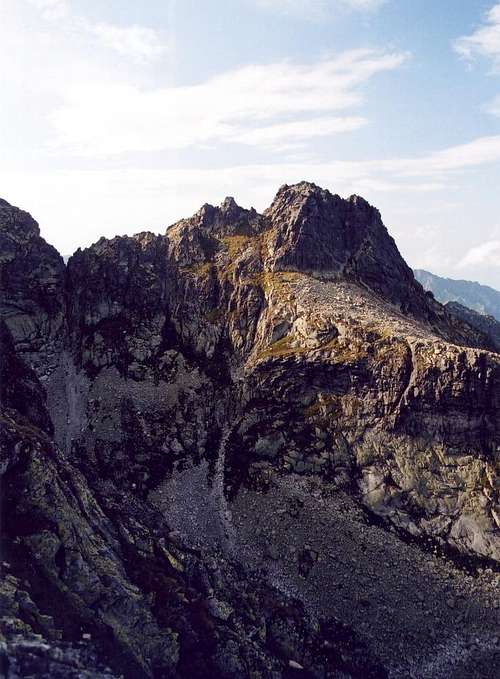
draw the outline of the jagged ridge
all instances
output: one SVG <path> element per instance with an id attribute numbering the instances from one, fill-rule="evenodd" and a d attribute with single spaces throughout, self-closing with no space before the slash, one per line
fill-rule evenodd
<path id="1" fill-rule="evenodd" d="M 181 533 L 181 539 L 209 553 L 222 549 L 226 556 L 242 561 L 245 547 L 224 538 L 227 512 L 244 526 L 254 527 L 255 516 L 238 505 L 247 494 L 279 487 L 291 475 L 301 483 L 320 481 L 323 492 L 370 509 L 408 535 L 431 538 L 471 555 L 498 559 L 499 358 L 477 347 L 488 345 L 484 336 L 451 316 L 416 283 L 374 208 L 356 196 L 346 201 L 308 183 L 281 188 L 270 209 L 260 215 L 227 199 L 219 208 L 206 205 L 193 217 L 171 226 L 164 237 L 147 234 L 101 241 L 71 258 L 66 269 L 38 235 L 25 237 L 34 259 L 26 261 L 23 249 L 9 246 L 5 272 L 26 269 L 15 289 L 6 287 L 2 308 L 16 344 L 45 386 L 56 440 L 67 456 L 63 478 L 78 474 L 78 495 L 100 506 L 96 527 L 120 516 L 129 534 L 109 535 L 122 546 L 112 568 L 124 568 L 131 579 L 163 602 L 161 582 L 145 584 L 145 572 L 158 567 L 157 554 L 169 531 L 155 532 L 159 509 Z M 161 610 L 141 599 L 133 619 L 124 628 L 125 609 L 111 605 L 84 569 L 73 569 L 71 555 L 81 549 L 51 524 L 43 524 L 44 546 L 40 551 L 40 525 L 18 537 L 32 560 L 38 557 L 58 590 L 93 591 L 97 625 L 108 625 L 138 668 L 150 677 L 155 661 L 184 677 L 183 643 L 168 633 L 168 650 L 159 661 L 154 639 L 161 645 L 165 629 L 157 626 Z M 259 647 L 256 667 L 274 667 L 285 673 L 289 655 Z M 136 620 L 150 620 L 155 632 L 148 646 L 125 630 Z M 382 643 L 377 626 L 370 643 L 389 665 L 395 661 L 390 639 Z M 199 546 L 188 519 L 192 510 L 203 518 L 206 530 Z M 299 561 L 301 572 L 316 577 L 311 549 Z M 233 674 L 210 650 L 200 660 Z M 175 572 L 180 556 L 168 543 L 166 559 Z M 12 493 L 13 512 L 34 513 L 34 507 L 17 502 Z M 99 563 L 91 552 L 83 555 L 90 573 Z M 0 229 L 8 241 L 12 216 L 4 217 Z M 51 263 L 49 276 L 37 269 L 37 257 Z M 254 534 L 250 537 L 251 551 L 259 555 L 263 548 Z M 231 658 L 247 657 L 242 640 Z M 73 609 L 76 617 L 88 614 L 86 602 Z M 314 671 L 314 663 L 306 652 L 298 658 Z M 55 566 L 52 544 L 62 544 Z M 130 584 L 114 574 L 112 579 L 128 590 Z M 44 305 L 45 290 L 54 301 L 48 310 Z M 287 558 L 277 553 L 285 578 Z M 48 508 L 50 501 L 40 495 L 39 504 Z M 183 492 L 182 478 L 194 495 Z M 68 512 L 60 501 L 55 511 Z M 419 665 L 418 647 L 412 662 Z"/>

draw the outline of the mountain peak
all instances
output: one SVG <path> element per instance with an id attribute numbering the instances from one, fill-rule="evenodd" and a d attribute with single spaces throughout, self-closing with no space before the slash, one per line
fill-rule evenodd
<path id="1" fill-rule="evenodd" d="M 452 324 L 444 309 L 415 282 L 375 209 L 358 197 L 345 200 L 315 186 L 303 183 L 282 189 L 265 217 L 226 199 L 219 208 L 208 205 L 161 237 L 147 233 L 103 239 L 73 256 L 67 265 L 41 237 L 18 243 L 8 229 L 26 214 L 4 206 L 0 236 L 0 367 L 2 442 L 0 473 L 6 554 L 0 586 L 6 633 L 2 637 L 2 664 L 23 669 L 17 650 L 25 647 L 32 676 L 71 677 L 75 648 L 86 654 L 74 672 L 103 678 L 288 677 L 295 675 L 361 677 L 415 676 L 434 650 L 446 617 L 445 637 L 464 641 L 464 677 L 488 679 L 469 668 L 495 664 L 497 620 L 491 612 L 497 597 L 484 559 L 500 561 L 498 454 L 500 443 L 500 356 L 477 348 L 479 335 L 465 324 Z M 90 643 L 116 666 L 116 675 L 88 667 Z M 444 561 L 453 548 L 461 566 L 481 564 L 483 577 L 460 579 L 462 572 Z M 54 647 L 62 606 L 65 612 L 64 650 Z M 456 671 L 461 645 L 441 674 L 425 674 L 436 679 Z M 32 646 L 31 623 L 48 637 Z M 61 661 L 42 667 L 40 650 Z M 420 594 L 431 568 L 433 576 L 425 602 Z M 388 671 L 370 656 L 382 648 Z M 482 632 L 475 658 L 468 640 Z M 274 588 L 278 578 L 293 599 Z M 375 633 L 366 638 L 367 615 Z M 432 637 L 414 632 L 430 626 Z M 376 607 L 395 613 L 377 616 Z"/>
<path id="2" fill-rule="evenodd" d="M 39 236 L 40 232 L 38 223 L 32 218 L 30 214 L 12 205 L 3 199 L 0 199 L 0 234 L 20 243 L 25 242 Z"/>
<path id="3" fill-rule="evenodd" d="M 354 195 L 346 200 L 309 182 L 301 182 L 292 186 L 285 185 L 280 188 L 271 206 L 265 213 L 272 223 L 276 234 L 274 245 L 274 269 L 294 269 L 319 273 L 328 277 L 354 279 L 381 293 L 390 300 L 406 307 L 411 304 L 411 297 L 421 297 L 414 281 L 412 273 L 400 254 L 394 241 L 383 224 L 379 211 L 360 196 Z"/>
<path id="4" fill-rule="evenodd" d="M 256 270 L 305 272 L 324 279 L 344 279 L 369 289 L 416 318 L 436 324 L 440 311 L 417 282 L 383 223 L 380 212 L 361 196 L 352 194 L 347 200 L 311 182 L 302 181 L 292 185 L 283 184 L 277 192 L 270 207 L 260 216 L 254 209 L 247 210 L 239 206 L 233 197 L 226 197 L 218 208 L 206 203 L 192 218 L 179 221 L 168 230 L 169 250 L 173 259 L 181 266 L 192 266 L 203 262 L 212 261 L 216 252 L 223 250 L 233 259 L 244 254 L 245 266 Z M 266 247 L 250 247 L 254 238 L 258 239 L 265 233 Z M 234 236 L 244 240 L 231 247 L 225 240 Z"/>
<path id="5" fill-rule="evenodd" d="M 328 195 L 333 195 L 327 190 L 323 189 L 315 184 L 307 181 L 303 181 L 292 185 L 283 184 L 279 189 L 270 207 L 266 210 L 265 214 L 273 215 L 281 212 L 285 210 L 290 210 L 294 211 L 300 209 L 301 206 L 311 201 L 324 199 Z"/>
<path id="6" fill-rule="evenodd" d="M 238 211 L 243 210 L 236 202 L 233 196 L 227 196 L 222 202 L 220 206 L 221 211 L 226 213 L 234 211 Z"/>

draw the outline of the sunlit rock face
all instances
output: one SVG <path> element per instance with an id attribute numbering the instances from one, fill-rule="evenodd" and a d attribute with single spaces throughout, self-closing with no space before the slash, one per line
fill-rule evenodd
<path id="1" fill-rule="evenodd" d="M 0 202 L 2 347 L 3 355 L 2 405 L 5 431 L 2 469 L 8 502 L 6 544 L 14 569 L 33 562 L 33 597 L 72 642 L 83 633 L 95 671 L 140 676 L 292 677 L 303 671 L 314 677 L 445 676 L 453 665 L 464 676 L 485 677 L 480 661 L 470 675 L 469 638 L 482 626 L 477 654 L 493 667 L 496 583 L 487 576 L 472 584 L 455 570 L 454 561 L 487 570 L 500 560 L 499 458 L 500 454 L 500 358 L 488 336 L 439 304 L 415 281 L 376 209 L 356 195 L 347 200 L 306 182 L 280 188 L 270 208 L 261 215 L 228 198 L 218 207 L 207 205 L 160 236 L 147 233 L 101 241 L 71 257 L 66 267 L 57 252 L 43 241 L 30 215 Z M 482 601 L 466 619 L 458 602 Z M 441 648 L 437 634 L 455 639 L 452 652 Z M 403 590 L 393 572 L 409 572 Z M 419 597 L 426 586 L 429 590 L 427 614 Z M 54 597 L 37 599 L 49 582 Z M 45 629 L 47 644 L 56 644 L 55 632 Z M 448 554 L 443 564 L 428 549 Z"/>

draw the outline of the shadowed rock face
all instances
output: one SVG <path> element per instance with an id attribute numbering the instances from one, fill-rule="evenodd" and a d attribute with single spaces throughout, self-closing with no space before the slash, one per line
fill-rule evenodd
<path id="1" fill-rule="evenodd" d="M 289 676 L 290 661 L 306 663 L 315 676 L 385 677 L 388 673 L 353 631 L 332 617 L 313 622 L 300 602 L 283 595 L 220 554 L 217 558 L 202 558 L 193 550 L 180 546 L 165 519 L 155 506 L 101 477 L 96 469 L 86 474 L 79 470 L 79 460 L 57 449 L 50 437 L 51 425 L 44 407 L 43 390 L 32 371 L 20 362 L 3 327 L 2 388 L 7 377 L 17 379 L 2 389 L 0 466 L 2 489 L 2 580 L 0 584 L 1 662 L 10 677 L 82 678 L 145 677 L 190 677 Z M 104 658 L 114 666 L 116 674 L 106 668 L 98 658 Z M 32 397 L 27 407 L 24 398 Z"/>
<path id="2" fill-rule="evenodd" d="M 273 242 L 273 266 L 275 270 L 289 269 L 294 270 L 324 272 L 335 277 L 352 278 L 383 294 L 388 300 L 407 305 L 413 303 L 414 308 L 418 308 L 416 302 L 425 307 L 421 300 L 423 294 L 414 281 L 412 273 L 400 256 L 396 246 L 383 224 L 379 212 L 359 196 L 352 196 L 347 200 L 310 184 L 305 183 L 292 187 L 282 186 L 267 213 L 275 228 L 275 238 Z"/>
<path id="3" fill-rule="evenodd" d="M 495 613 L 485 613 L 495 596 L 494 581 L 467 588 L 457 575 L 457 596 L 466 599 L 469 619 L 453 615 L 444 623 L 437 605 L 447 600 L 448 574 L 434 574 L 429 628 L 454 639 L 454 652 L 438 650 L 435 639 L 412 629 L 404 593 L 396 594 L 388 563 L 405 572 L 407 560 L 418 565 L 405 586 L 411 600 L 421 591 L 427 555 L 408 541 L 428 541 L 465 559 L 486 559 L 489 566 L 500 559 L 498 461 L 500 446 L 500 359 L 485 334 L 445 311 L 414 279 L 374 208 L 357 196 L 345 200 L 309 183 L 282 187 L 264 215 L 241 208 L 230 198 L 170 227 L 164 237 L 146 233 L 100 241 L 64 263 L 40 237 L 37 224 L 26 214 L 1 202 L 2 280 L 3 347 L 10 357 L 4 379 L 4 483 L 8 522 L 6 543 L 15 565 L 31 563 L 35 599 L 49 582 L 54 601 L 36 600 L 62 626 L 61 609 L 69 610 L 64 631 L 69 641 L 88 628 L 98 655 L 129 676 L 295 677 L 395 676 L 444 677 L 482 677 L 493 662 Z M 358 579 L 346 570 L 344 592 L 357 600 L 374 559 L 365 556 L 377 542 L 386 542 L 378 586 L 370 593 L 379 607 L 399 608 L 395 623 L 384 613 L 369 630 L 357 614 L 366 604 L 345 605 L 324 561 L 345 549 L 365 573 Z M 482 648 L 469 652 L 468 638 L 481 620 Z M 296 532 L 283 520 L 261 522 L 265 513 L 297 519 Z M 355 536 L 351 545 L 338 540 L 343 533 Z M 311 525 L 321 515 L 323 534 Z M 365 522 L 381 533 L 366 534 Z"/>
<path id="4" fill-rule="evenodd" d="M 64 264 L 62 258 L 53 247 L 47 244 L 40 236 L 38 224 L 28 213 L 11 206 L 3 199 L 0 203 L 0 290 L 0 311 L 15 338 L 17 348 L 20 353 L 25 354 L 29 363 L 51 371 L 61 350 L 64 331 Z"/>

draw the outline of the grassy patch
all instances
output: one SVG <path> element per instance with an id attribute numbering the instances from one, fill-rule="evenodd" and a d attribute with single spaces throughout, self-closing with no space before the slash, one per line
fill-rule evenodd
<path id="1" fill-rule="evenodd" d="M 298 347 L 291 346 L 293 338 L 290 334 L 273 343 L 259 353 L 258 358 L 260 359 L 285 357 L 305 350 Z"/>
<path id="2" fill-rule="evenodd" d="M 230 258 L 232 260 L 236 259 L 246 248 L 254 239 L 252 236 L 244 235 L 233 235 L 222 238 L 222 242 L 227 250 Z"/>
<path id="3" fill-rule="evenodd" d="M 193 265 L 187 267 L 183 267 L 180 269 L 183 273 L 187 273 L 196 276 L 208 276 L 213 266 L 212 262 L 200 262 Z"/>

